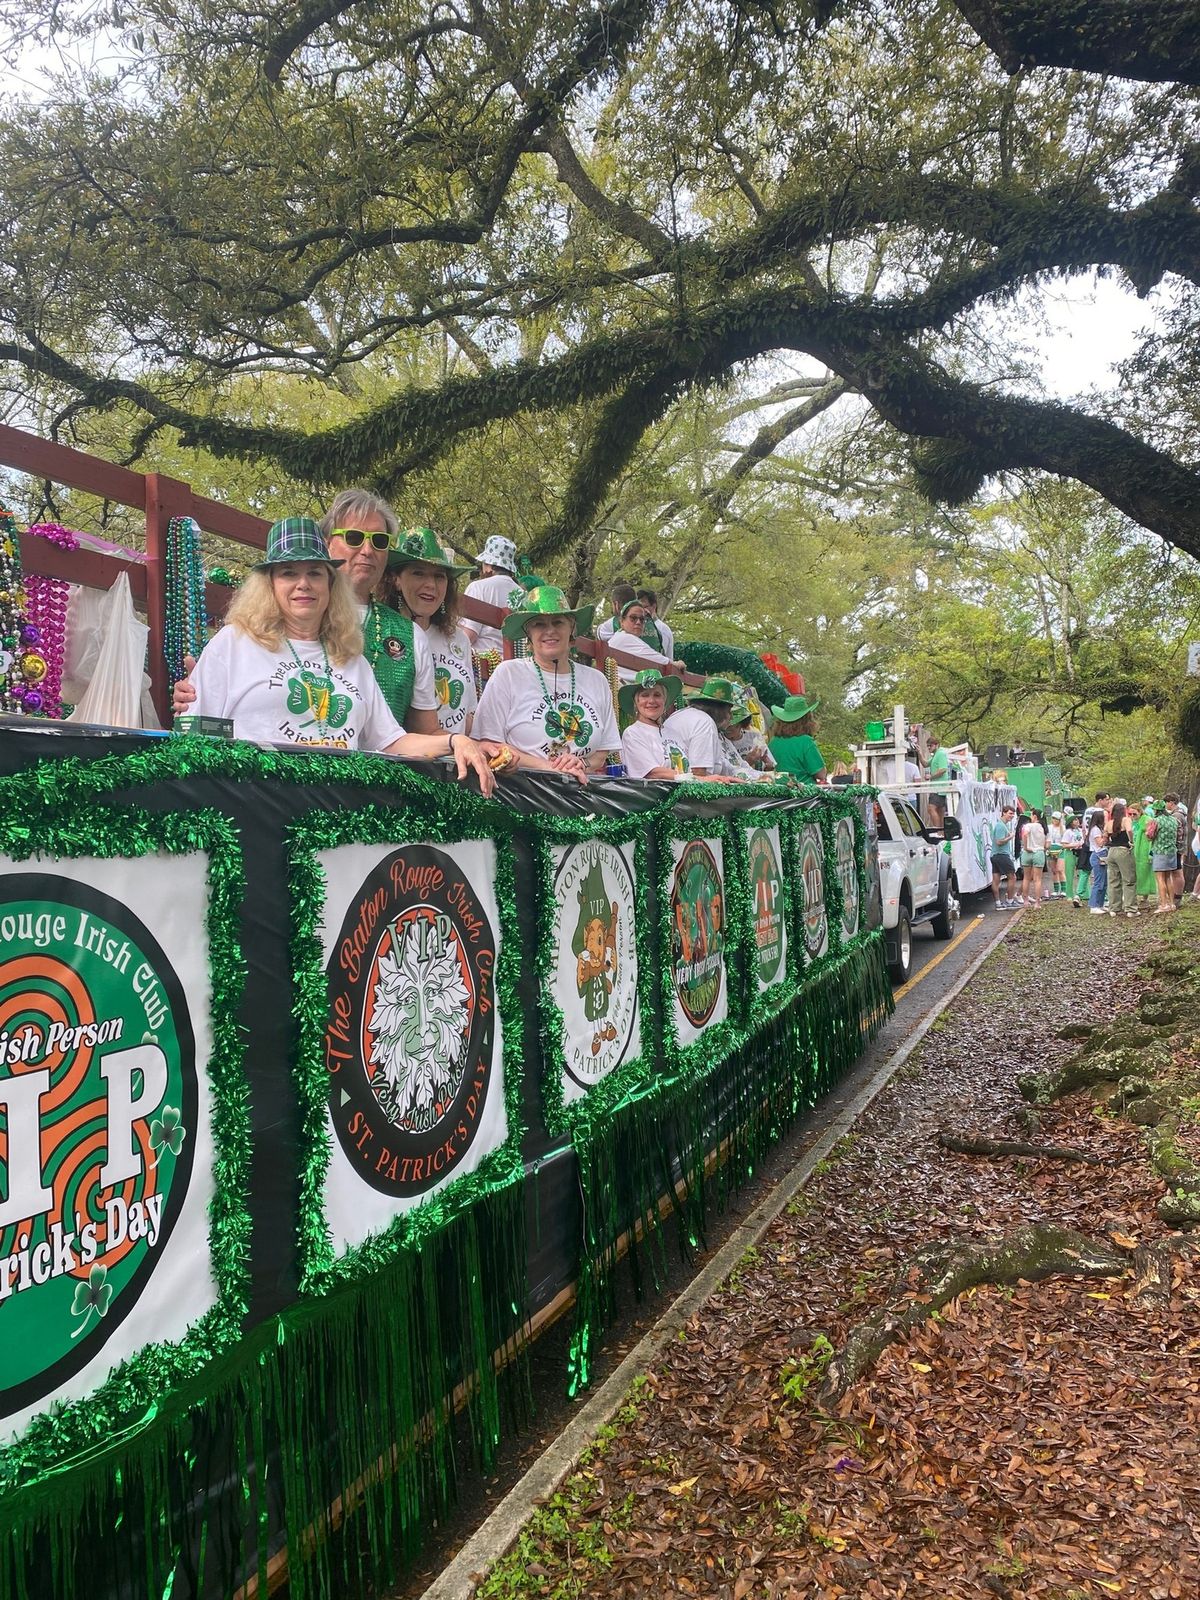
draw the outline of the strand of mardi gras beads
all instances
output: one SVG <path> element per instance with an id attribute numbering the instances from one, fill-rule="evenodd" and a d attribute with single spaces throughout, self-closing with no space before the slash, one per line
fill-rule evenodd
<path id="1" fill-rule="evenodd" d="M 168 526 L 166 560 L 166 613 L 164 633 L 164 651 L 170 682 L 175 682 L 185 676 L 184 656 L 198 657 L 206 641 L 206 617 L 204 603 L 204 576 L 201 562 L 200 543 L 201 529 L 192 517 L 171 518 Z"/>
<path id="2" fill-rule="evenodd" d="M 44 661 L 22 641 L 22 630 L 28 626 L 24 614 L 25 595 L 16 524 L 10 513 L 0 505 L 0 712 L 11 714 L 36 714 L 41 710 L 42 695 L 38 686 L 44 673 L 38 674 L 39 664 L 44 670 Z M 30 664 L 30 671 L 25 668 L 26 659 Z"/>
<path id="3" fill-rule="evenodd" d="M 31 574 L 25 582 L 27 620 L 20 637 L 31 646 L 30 655 L 39 655 L 45 664 L 45 674 L 35 694 L 40 693 L 42 714 L 56 720 L 62 717 L 61 685 L 65 663 L 69 585 L 65 579 Z M 58 523 L 39 523 L 29 526 L 29 534 L 46 540 L 60 549 L 74 550 L 79 548 L 80 540 L 76 533 Z M 30 696 L 28 691 L 24 699 L 28 709 Z"/>

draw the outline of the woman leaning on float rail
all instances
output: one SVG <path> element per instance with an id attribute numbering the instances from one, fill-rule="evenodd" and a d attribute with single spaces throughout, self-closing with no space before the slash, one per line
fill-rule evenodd
<path id="1" fill-rule="evenodd" d="M 571 647 L 577 630 L 587 631 L 594 613 L 594 606 L 571 607 L 562 589 L 544 583 L 519 596 L 502 625 L 503 636 L 511 641 L 528 638 L 531 655 L 501 662 L 492 672 L 480 698 L 473 729 L 478 737 L 499 742 L 516 754 L 516 763 L 522 770 L 559 771 L 586 783 L 589 774 L 604 769 L 609 753 L 619 749 L 621 742 L 607 677 L 601 671 L 574 660 Z"/>
<path id="2" fill-rule="evenodd" d="M 298 516 L 275 523 L 269 531 L 265 559 L 254 567 L 230 604 L 224 627 L 207 644 L 191 674 L 194 715 L 232 720 L 235 737 L 254 741 L 365 750 L 420 760 L 452 755 L 460 778 L 473 770 L 484 794 L 491 794 L 495 783 L 488 756 L 500 754 L 460 733 L 408 734 L 393 716 L 365 656 L 353 596 L 315 521 Z"/>

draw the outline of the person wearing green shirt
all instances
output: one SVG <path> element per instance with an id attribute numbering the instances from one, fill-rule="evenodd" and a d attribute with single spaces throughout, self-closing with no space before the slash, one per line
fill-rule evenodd
<path id="1" fill-rule="evenodd" d="M 815 727 L 814 713 L 820 702 L 815 699 L 810 701 L 803 695 L 793 695 L 773 708 L 768 747 L 775 760 L 778 771 L 792 774 L 809 783 L 819 783 L 826 779 L 825 762 L 814 737 Z"/>
<path id="2" fill-rule="evenodd" d="M 949 780 L 949 753 L 941 746 L 937 736 L 930 734 L 928 741 L 928 775 L 931 782 L 941 779 Z M 929 796 L 929 825 L 936 829 L 942 827 L 945 819 L 947 802 L 945 794 L 934 794 Z"/>

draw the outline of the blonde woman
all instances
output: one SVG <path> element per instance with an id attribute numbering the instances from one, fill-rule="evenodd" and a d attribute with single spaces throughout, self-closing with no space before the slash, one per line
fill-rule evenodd
<path id="1" fill-rule="evenodd" d="M 263 743 L 283 743 L 374 751 L 421 760 L 453 754 L 460 778 L 473 769 L 485 794 L 491 793 L 495 783 L 485 750 L 463 734 L 407 734 L 395 719 L 362 652 L 363 640 L 352 593 L 339 573 L 317 524 L 308 518 L 287 518 L 271 526 L 265 559 L 251 571 L 229 607 L 225 625 L 205 647 L 191 675 L 194 715 L 231 719 L 236 737 Z"/>

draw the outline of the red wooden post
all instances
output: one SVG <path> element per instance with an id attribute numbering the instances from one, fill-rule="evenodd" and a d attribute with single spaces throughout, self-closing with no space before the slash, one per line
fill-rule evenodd
<path id="1" fill-rule="evenodd" d="M 172 719 L 165 657 L 166 561 L 168 524 L 174 516 L 190 515 L 191 491 L 187 484 L 158 473 L 150 473 L 145 477 L 145 519 L 146 537 L 147 619 L 149 624 L 148 667 L 154 704 L 164 727 L 171 727 Z"/>

